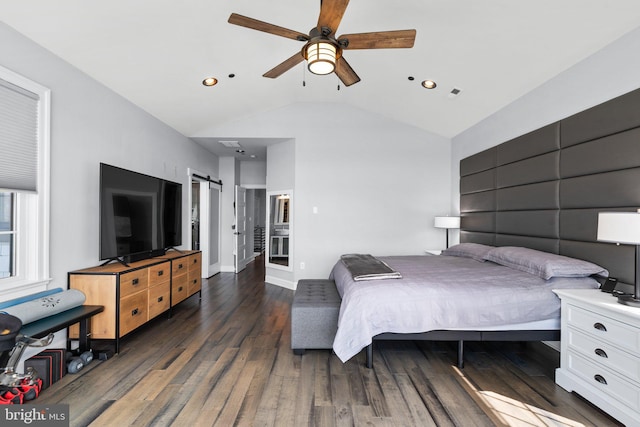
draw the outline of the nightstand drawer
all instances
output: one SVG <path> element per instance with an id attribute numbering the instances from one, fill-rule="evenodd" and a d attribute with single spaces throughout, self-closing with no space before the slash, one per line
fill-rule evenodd
<path id="1" fill-rule="evenodd" d="M 640 410 L 640 388 L 634 385 L 613 373 L 607 369 L 584 358 L 570 351 L 567 356 L 568 365 L 567 369 L 590 384 L 589 385 L 614 398 L 635 411 Z"/>
<path id="2" fill-rule="evenodd" d="M 619 349 L 605 342 L 600 341 L 593 337 L 580 331 L 569 328 L 567 337 L 562 338 L 567 339 L 571 350 L 589 358 L 595 363 L 606 367 L 626 378 L 632 381 L 640 381 L 640 358 Z"/>
<path id="3" fill-rule="evenodd" d="M 640 352 L 640 329 L 599 314 L 572 305 L 568 305 L 566 314 L 569 326 L 583 331 L 599 340 L 605 340 L 614 344 L 618 347 L 623 348 L 635 353 Z"/>

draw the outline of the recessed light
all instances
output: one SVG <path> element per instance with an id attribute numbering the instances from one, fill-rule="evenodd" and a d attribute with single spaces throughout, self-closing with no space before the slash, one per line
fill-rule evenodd
<path id="1" fill-rule="evenodd" d="M 238 149 L 237 148 L 236 153 L 243 154 L 245 153 L 245 150 L 243 149 Z"/>
<path id="2" fill-rule="evenodd" d="M 216 85 L 218 81 L 216 78 L 212 77 L 206 77 L 202 82 L 203 85 L 208 87 Z"/>
<path id="3" fill-rule="evenodd" d="M 431 80 L 425 80 L 421 83 L 424 88 L 428 89 L 432 89 L 436 88 L 437 85 L 435 81 Z"/>

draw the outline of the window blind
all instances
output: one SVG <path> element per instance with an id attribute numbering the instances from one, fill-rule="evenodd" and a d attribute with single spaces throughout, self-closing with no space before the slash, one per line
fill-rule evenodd
<path id="1" fill-rule="evenodd" d="M 0 79 L 0 189 L 23 191 L 37 191 L 38 156 L 38 105 L 39 99 L 38 95 L 23 89 L 4 80 Z"/>

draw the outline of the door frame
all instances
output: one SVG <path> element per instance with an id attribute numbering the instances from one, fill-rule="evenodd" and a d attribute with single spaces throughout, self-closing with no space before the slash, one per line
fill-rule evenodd
<path id="1" fill-rule="evenodd" d="M 288 190 L 272 191 L 267 191 L 265 199 L 266 205 L 266 228 L 265 232 L 266 236 L 265 261 L 265 266 L 274 269 L 288 271 L 293 271 L 294 237 L 294 217 L 295 213 L 293 205 L 294 193 L 292 189 L 286 189 Z M 288 264 L 287 266 L 269 262 L 271 250 L 271 219 L 270 204 L 271 196 L 276 196 L 280 194 L 288 194 L 290 198 L 290 202 L 289 207 L 290 211 L 289 216 L 289 231 Z"/>

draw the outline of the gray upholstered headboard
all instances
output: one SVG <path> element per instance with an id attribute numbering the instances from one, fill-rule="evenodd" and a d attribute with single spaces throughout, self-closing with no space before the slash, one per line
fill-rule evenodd
<path id="1" fill-rule="evenodd" d="M 640 208 L 640 89 L 592 108 L 464 159 L 460 163 L 461 242 L 474 242 L 500 246 L 523 246 L 591 261 L 608 269 L 611 275 L 626 283 L 635 283 L 635 251 L 633 246 L 602 243 L 596 241 L 597 215 L 599 211 L 634 211 Z"/>

